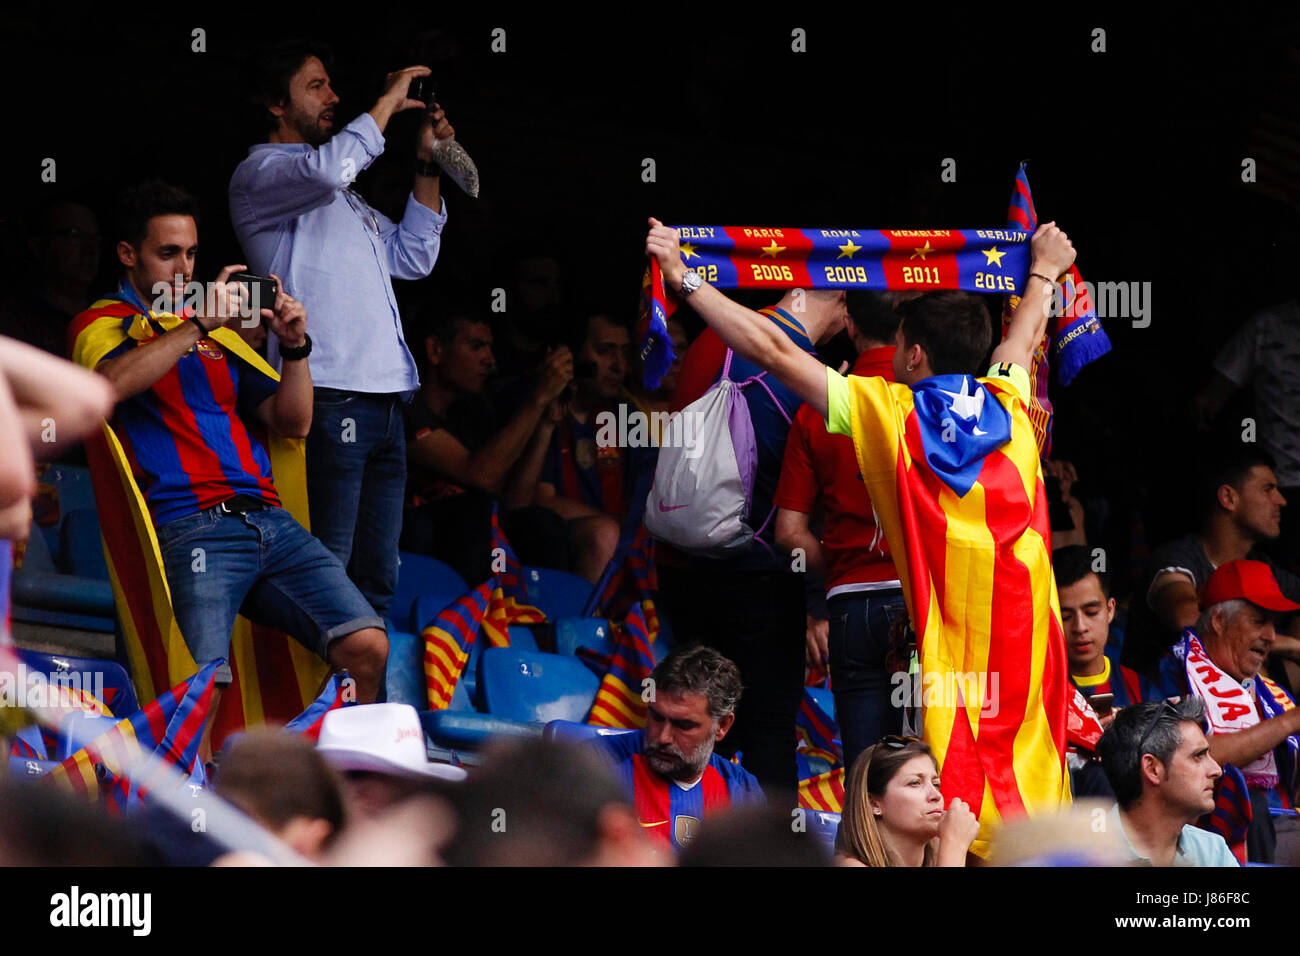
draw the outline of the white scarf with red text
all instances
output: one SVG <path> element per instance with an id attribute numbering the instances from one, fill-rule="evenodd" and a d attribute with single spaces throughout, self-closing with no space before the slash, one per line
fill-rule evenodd
<path id="1" fill-rule="evenodd" d="M 1209 732 L 1214 734 L 1239 732 L 1255 726 L 1261 721 L 1255 698 L 1254 678 L 1240 683 L 1213 664 L 1196 634 L 1190 629 L 1186 629 L 1181 643 L 1175 646 L 1174 653 L 1184 662 L 1189 689 L 1204 702 Z M 1279 775 L 1273 750 L 1268 750 L 1257 759 L 1241 769 L 1249 786 L 1265 790 L 1278 786 Z"/>

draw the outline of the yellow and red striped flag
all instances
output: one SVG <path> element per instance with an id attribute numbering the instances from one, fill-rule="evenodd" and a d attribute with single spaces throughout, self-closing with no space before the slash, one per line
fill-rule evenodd
<path id="1" fill-rule="evenodd" d="M 153 521 L 126 454 L 112 427 L 108 423 L 85 443 L 110 579 L 125 639 L 129 670 L 141 705 L 146 704 L 198 670 L 176 622 Z M 326 663 L 283 632 L 254 623 L 241 616 L 236 619 L 228 658 L 234 681 L 223 693 L 213 724 L 211 744 L 215 751 L 228 734 L 265 722 L 285 723 L 301 713 L 315 698 L 330 670 Z M 279 501 L 305 528 L 309 528 L 303 440 L 282 438 L 269 431 L 258 435 L 269 456 Z M 123 321 L 131 310 L 115 298 L 97 301 L 70 330 L 73 359 L 90 367 L 122 336 Z M 221 327 L 210 334 L 220 345 L 277 382 L 280 376 L 231 329 Z M 144 340 L 154 334 L 149 323 L 136 315 L 127 334 Z M 185 321 L 168 313 L 149 313 L 166 330 Z"/>
<path id="2" fill-rule="evenodd" d="M 1062 625 L 1050 557 L 1048 507 L 1039 461 L 1040 451 L 1028 410 L 1031 394 L 1026 370 L 1005 363 L 989 378 L 955 375 L 932 376 L 911 388 L 874 377 L 849 377 L 850 420 L 860 469 L 894 558 L 917 639 L 921 668 L 924 737 L 939 761 L 945 798 L 961 797 L 978 814 L 982 828 L 972 851 L 985 856 L 991 827 L 1003 817 L 1054 811 L 1071 799 L 1065 764 L 1067 684 Z"/>
<path id="3" fill-rule="evenodd" d="M 803 808 L 832 813 L 842 813 L 845 793 L 844 786 L 845 768 L 841 767 L 801 781 L 798 790 L 798 805 Z"/>
<path id="4" fill-rule="evenodd" d="M 587 724 L 624 728 L 643 728 L 646 721 L 647 703 L 642 696 L 643 681 L 649 678 L 655 666 L 650 636 L 641 603 L 636 603 L 631 607 L 622 625 L 615 625 L 615 648 L 588 715 Z"/>

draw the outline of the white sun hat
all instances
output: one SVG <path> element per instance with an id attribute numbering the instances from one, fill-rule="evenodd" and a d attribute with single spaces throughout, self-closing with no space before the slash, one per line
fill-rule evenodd
<path id="1" fill-rule="evenodd" d="M 340 771 L 365 771 L 411 778 L 432 778 L 453 781 L 463 780 L 467 774 L 463 768 L 430 762 L 427 755 L 424 731 L 415 709 L 408 704 L 380 703 L 342 707 L 326 713 L 316 747 L 330 764 Z"/>

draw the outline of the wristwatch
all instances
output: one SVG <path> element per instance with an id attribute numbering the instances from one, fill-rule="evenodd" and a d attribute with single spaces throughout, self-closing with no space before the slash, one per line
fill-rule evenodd
<path id="1" fill-rule="evenodd" d="M 434 160 L 425 160 L 418 163 L 416 167 L 416 174 L 420 176 L 433 178 L 440 176 L 442 171 L 440 165 Z"/>
<path id="2" fill-rule="evenodd" d="M 687 297 L 699 289 L 704 283 L 703 277 L 696 271 L 688 269 L 683 278 L 680 291 L 683 298 Z"/>
<path id="3" fill-rule="evenodd" d="M 286 347 L 281 344 L 280 351 L 280 355 L 283 360 L 298 360 L 305 359 L 311 354 L 312 348 L 312 341 L 309 334 L 304 333 L 305 340 L 303 345 L 296 347 Z"/>

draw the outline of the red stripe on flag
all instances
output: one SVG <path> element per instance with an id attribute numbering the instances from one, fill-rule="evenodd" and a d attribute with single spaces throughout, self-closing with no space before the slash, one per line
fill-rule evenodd
<path id="1" fill-rule="evenodd" d="M 267 722 L 284 723 L 298 715 L 305 707 L 288 643 L 289 637 L 276 629 L 253 623 L 251 627 L 254 660 L 257 673 L 264 718 Z"/>

